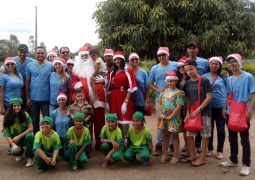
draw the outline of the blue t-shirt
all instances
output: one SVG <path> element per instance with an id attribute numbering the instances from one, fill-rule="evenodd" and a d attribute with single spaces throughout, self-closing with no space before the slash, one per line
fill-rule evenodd
<path id="1" fill-rule="evenodd" d="M 198 68 L 198 74 L 201 76 L 204 74 L 209 72 L 210 71 L 209 67 L 209 63 L 208 60 L 207 60 L 203 58 L 197 57 L 196 60 Z"/>
<path id="2" fill-rule="evenodd" d="M 23 81 L 25 82 L 26 74 L 26 68 L 28 63 L 32 62 L 36 61 L 35 60 L 29 57 L 26 57 L 25 61 L 23 61 L 25 62 L 21 64 L 19 60 L 19 57 L 17 56 L 15 57 L 14 58 L 14 59 L 16 63 L 16 67 L 18 72 L 21 73 L 22 77 L 23 77 Z"/>
<path id="3" fill-rule="evenodd" d="M 57 97 L 60 92 L 63 93 L 65 93 L 67 95 L 70 83 L 70 76 L 66 74 L 67 78 L 67 80 L 65 84 L 62 84 L 62 82 L 61 78 L 56 72 L 52 72 L 50 75 L 49 81 L 50 83 L 50 104 L 53 105 L 58 105 L 57 101 Z"/>
<path id="4" fill-rule="evenodd" d="M 52 63 L 45 60 L 44 64 L 42 65 L 40 65 L 35 61 L 28 64 L 26 70 L 26 76 L 30 77 L 30 96 L 31 100 L 38 101 L 49 101 L 50 97 L 50 87 L 49 79 L 50 75 L 53 70 L 53 68 Z"/>
<path id="5" fill-rule="evenodd" d="M 135 76 L 136 76 L 137 90 L 133 93 L 134 105 L 137 106 L 144 106 L 145 102 L 144 94 L 146 94 L 146 92 L 148 89 L 148 77 L 147 72 L 143 69 L 140 68 L 137 72 Z"/>
<path id="6" fill-rule="evenodd" d="M 214 82 L 211 74 L 210 72 L 205 74 L 201 77 L 204 77 L 208 79 L 209 80 L 212 87 L 212 96 L 211 107 L 214 108 L 219 108 L 223 107 L 226 101 L 227 95 L 227 78 L 222 79 L 224 78 L 220 77 L 219 75 L 215 81 Z"/>
<path id="7" fill-rule="evenodd" d="M 15 98 L 21 98 L 22 93 L 24 85 L 23 78 L 22 80 L 22 76 L 19 72 L 19 76 L 14 77 L 7 73 L 5 73 L 0 76 L 0 85 L 4 87 L 3 98 L 4 101 L 9 102 L 10 99 Z"/>
<path id="8" fill-rule="evenodd" d="M 167 85 L 165 81 L 165 74 L 168 72 L 172 71 L 176 71 L 178 66 L 178 63 L 174 61 L 169 61 L 169 63 L 166 67 L 162 67 L 162 65 L 160 63 L 156 65 L 154 65 L 151 69 L 150 74 L 148 79 L 148 83 L 155 83 L 156 87 L 159 88 L 167 88 Z M 156 100 L 158 99 L 159 95 L 158 91 L 156 94 Z"/>
<path id="9" fill-rule="evenodd" d="M 228 80 L 227 87 L 227 91 L 229 94 L 232 90 L 233 92 L 234 98 L 239 102 L 249 102 L 251 93 L 254 93 L 255 91 L 255 81 L 253 75 L 247 72 L 243 71 L 243 73 L 237 78 L 233 78 L 235 77 L 231 76 L 226 80 Z"/>
<path id="10" fill-rule="evenodd" d="M 53 121 L 55 131 L 56 131 L 61 139 L 65 139 L 67 131 L 72 125 L 73 127 L 73 121 L 70 117 L 65 114 L 64 115 L 61 113 L 59 108 L 58 108 L 54 110 L 53 110 L 51 114 L 51 117 Z"/>

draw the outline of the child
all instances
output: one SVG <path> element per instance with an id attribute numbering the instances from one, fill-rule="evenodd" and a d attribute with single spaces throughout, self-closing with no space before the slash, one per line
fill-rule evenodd
<path id="1" fill-rule="evenodd" d="M 243 60 L 240 54 L 232 54 L 227 57 L 226 61 L 228 68 L 232 71 L 233 75 L 228 78 L 227 89 L 228 97 L 224 107 L 223 108 L 223 113 L 224 119 L 226 119 L 228 123 L 230 111 L 232 107 L 230 103 L 234 100 L 238 101 L 238 103 L 246 103 L 247 108 L 244 107 L 244 111 L 246 115 L 246 119 L 248 128 L 243 131 L 239 132 L 240 134 L 242 149 L 242 167 L 240 173 L 240 175 L 244 176 L 248 176 L 250 172 L 251 152 L 249 137 L 249 131 L 251 116 L 254 111 L 255 101 L 255 81 L 253 76 L 249 73 L 242 70 L 242 62 Z M 219 166 L 228 167 L 236 167 L 238 163 L 238 132 L 228 129 L 229 133 L 230 152 L 231 154 L 229 160 L 226 161 L 219 164 Z M 232 93 L 232 98 L 230 97 Z"/>
<path id="2" fill-rule="evenodd" d="M 144 126 L 145 121 L 143 113 L 142 113 L 138 111 L 136 112 L 135 112 L 132 118 L 133 118 L 133 127 L 130 127 L 127 133 L 127 150 L 124 154 L 124 159 L 131 162 L 136 160 L 134 156 L 138 153 L 143 162 L 143 166 L 148 166 L 151 158 L 151 156 L 153 149 L 152 140 L 152 136 L 150 130 Z"/>
<path id="3" fill-rule="evenodd" d="M 105 167 L 106 167 L 111 164 L 110 163 L 112 158 L 113 161 L 117 161 L 121 160 L 122 153 L 124 149 L 123 139 L 121 131 L 119 127 L 117 127 L 117 114 L 110 114 L 110 113 L 106 115 L 106 117 L 107 125 L 104 126 L 101 131 L 100 136 L 102 144 L 101 146 L 102 152 L 106 155 L 105 160 L 105 161 L 102 166 Z"/>
<path id="4" fill-rule="evenodd" d="M 98 101 L 98 96 L 97 89 L 95 83 L 95 81 L 94 81 L 97 75 L 100 75 L 104 77 L 106 76 L 106 72 L 107 72 L 105 63 L 104 62 L 100 57 L 99 52 L 97 49 L 91 49 L 90 51 L 90 55 L 95 64 L 95 70 L 91 78 L 91 82 L 90 80 L 91 86 L 92 88 L 95 96 L 94 103 L 94 105 L 98 105 L 96 104 L 101 102 Z"/>
<path id="5" fill-rule="evenodd" d="M 73 120 L 74 120 L 74 126 L 68 129 L 66 136 L 67 146 L 67 147 L 69 154 L 69 162 L 71 167 L 75 174 L 77 171 L 77 166 L 85 163 L 89 160 L 88 159 L 84 151 L 85 151 L 86 146 L 87 146 L 93 143 L 92 142 L 90 134 L 88 128 L 84 127 L 85 118 L 84 113 L 79 112 L 75 113 Z"/>
<path id="6" fill-rule="evenodd" d="M 52 130 L 53 126 L 53 122 L 51 118 L 47 116 L 46 115 L 40 123 L 41 129 L 40 131 L 36 133 L 33 148 L 37 166 L 38 170 L 38 172 L 42 172 L 51 167 L 55 167 L 57 160 L 60 160 L 59 151 L 62 148 L 60 139 L 58 135 L 55 131 Z"/>
<path id="7" fill-rule="evenodd" d="M 187 134 L 188 146 L 190 157 L 183 159 L 182 158 L 182 162 L 190 162 L 195 167 L 201 166 L 205 164 L 205 157 L 207 150 L 209 139 L 211 135 L 211 107 L 210 103 L 212 98 L 211 91 L 211 86 L 209 80 L 205 78 L 201 78 L 198 74 L 198 70 L 196 61 L 188 60 L 185 64 L 184 68 L 187 74 L 190 78 L 185 84 L 185 94 L 187 98 L 187 112 L 186 116 L 184 120 L 185 124 L 189 119 L 189 117 L 196 118 L 201 112 L 202 130 L 200 131 L 202 138 L 202 151 L 198 159 L 196 159 L 195 144 L 194 137 L 198 134 L 194 132 L 186 131 Z M 192 112 L 190 112 L 190 107 L 194 107 L 198 103 L 198 107 Z M 198 96 L 198 85 L 200 81 L 200 93 Z M 199 96 L 201 101 L 197 103 L 198 99 Z"/>
<path id="8" fill-rule="evenodd" d="M 14 98 L 9 101 L 10 105 L 10 106 L 5 114 L 4 118 L 3 127 L 3 135 L 7 140 L 10 145 L 10 147 L 8 151 L 8 154 L 16 156 L 16 161 L 21 161 L 22 159 L 22 155 L 24 152 L 23 146 L 27 147 L 26 148 L 25 155 L 27 159 L 26 167 L 30 167 L 33 166 L 34 162 L 33 157 L 33 150 L 32 152 L 33 147 L 34 137 L 32 133 L 33 129 L 32 121 L 28 113 L 24 111 L 24 107 L 22 106 L 23 102 L 23 100 L 19 98 Z"/>
<path id="9" fill-rule="evenodd" d="M 179 136 L 180 128 L 182 121 L 181 115 L 180 113 L 181 109 L 184 104 L 184 92 L 176 88 L 179 79 L 174 71 L 173 71 L 166 73 L 166 80 L 165 80 L 168 87 L 167 89 L 160 93 L 158 103 L 158 109 L 160 113 L 160 120 L 158 124 L 158 128 L 163 129 L 164 129 L 163 149 L 163 153 L 160 158 L 160 162 L 162 163 L 166 163 L 166 162 L 169 158 L 168 151 L 168 147 L 170 136 L 171 134 L 173 138 L 173 140 L 174 154 L 172 159 L 169 164 L 175 164 L 179 162 L 179 149 L 180 143 Z"/>
<path id="10" fill-rule="evenodd" d="M 70 106 L 69 113 L 72 118 L 74 118 L 74 114 L 77 112 L 81 112 L 84 113 L 85 119 L 85 125 L 89 126 L 91 122 L 90 121 L 91 117 L 93 114 L 93 109 L 91 105 L 85 99 L 85 95 L 82 89 L 83 88 L 77 88 L 79 89 L 75 89 L 75 93 L 76 101 Z"/>

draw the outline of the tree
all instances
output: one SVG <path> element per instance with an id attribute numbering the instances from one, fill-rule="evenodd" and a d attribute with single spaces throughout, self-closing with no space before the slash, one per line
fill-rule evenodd
<path id="1" fill-rule="evenodd" d="M 127 54 L 131 51 L 137 51 L 142 57 L 146 56 L 150 58 L 155 57 L 156 51 L 159 46 L 170 46 L 172 58 L 178 58 L 186 53 L 185 47 L 188 42 L 195 41 L 200 45 L 203 56 L 208 57 L 214 55 L 225 55 L 229 53 L 238 51 L 248 55 L 252 53 L 255 46 L 255 12 L 254 3 L 250 3 L 248 8 L 244 1 L 240 0 L 154 0 L 108 0 L 102 2 L 97 5 L 97 9 L 94 13 L 93 17 L 96 21 L 98 26 L 97 31 L 102 40 L 100 45 L 104 47 L 110 47 L 116 50 L 123 49 Z"/>
<path id="2" fill-rule="evenodd" d="M 16 36 L 12 34 L 11 34 L 9 38 L 10 39 L 1 39 L 0 42 L 0 61 L 2 61 L 6 58 L 4 57 L 11 57 L 15 55 L 17 51 L 19 43 L 19 41 L 17 37 L 18 36 Z"/>
<path id="3" fill-rule="evenodd" d="M 33 57 L 35 54 L 35 42 L 34 37 L 35 36 L 31 35 L 30 34 L 28 44 L 30 51 L 30 53 Z"/>

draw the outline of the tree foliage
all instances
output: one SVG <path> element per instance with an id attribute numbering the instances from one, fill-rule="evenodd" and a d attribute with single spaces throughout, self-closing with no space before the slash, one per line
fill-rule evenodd
<path id="1" fill-rule="evenodd" d="M 9 38 L 10 39 L 1 39 L 0 42 L 0 61 L 2 61 L 6 58 L 4 57 L 11 57 L 16 54 L 17 49 L 19 44 L 20 43 L 16 35 L 11 34 Z"/>
<path id="2" fill-rule="evenodd" d="M 93 17 L 96 21 L 98 26 L 97 31 L 102 40 L 100 45 L 104 47 L 110 47 L 116 50 L 123 49 L 127 54 L 131 51 L 137 51 L 141 56 L 154 57 L 156 51 L 159 46 L 166 46 L 170 47 L 175 59 L 186 53 L 185 46 L 189 41 L 195 41 L 200 45 L 203 56 L 208 57 L 214 55 L 225 55 L 231 52 L 241 52 L 247 55 L 251 55 L 255 46 L 255 8 L 252 2 L 248 6 L 241 0 L 150 0 L 108 0 L 99 3 Z"/>

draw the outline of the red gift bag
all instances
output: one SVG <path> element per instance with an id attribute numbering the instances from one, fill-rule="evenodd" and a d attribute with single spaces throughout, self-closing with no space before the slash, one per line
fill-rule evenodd
<path id="1" fill-rule="evenodd" d="M 200 132 L 202 129 L 203 128 L 202 123 L 202 116 L 200 112 L 195 118 L 191 118 L 191 116 L 186 123 L 185 122 L 184 128 L 186 131 L 195 132 Z M 198 82 L 198 98 L 197 100 L 194 104 L 190 106 L 189 111 L 190 117 L 192 113 L 198 108 L 199 108 L 200 104 L 200 97 L 201 81 L 201 77 L 199 77 Z"/>
<path id="2" fill-rule="evenodd" d="M 233 131 L 240 132 L 245 130 L 248 128 L 246 116 L 247 104 L 246 102 L 238 102 L 238 101 L 234 99 L 233 94 L 231 91 L 229 103 L 230 107 L 230 112 L 228 122 L 228 128 Z"/>

